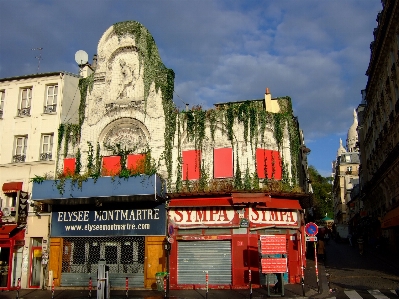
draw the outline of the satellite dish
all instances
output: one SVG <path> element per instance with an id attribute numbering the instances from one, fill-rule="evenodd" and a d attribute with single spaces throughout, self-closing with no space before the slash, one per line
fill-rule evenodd
<path id="1" fill-rule="evenodd" d="M 75 60 L 76 62 L 79 66 L 82 65 L 86 64 L 88 61 L 88 54 L 83 50 L 78 50 L 75 54 Z"/>

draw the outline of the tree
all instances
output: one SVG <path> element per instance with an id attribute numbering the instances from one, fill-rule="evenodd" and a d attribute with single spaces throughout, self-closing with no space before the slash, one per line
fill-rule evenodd
<path id="1" fill-rule="evenodd" d="M 319 173 L 314 166 L 309 166 L 308 170 L 309 172 L 309 176 L 311 183 L 313 191 L 313 212 L 314 220 L 318 220 L 324 218 L 326 215 L 331 218 L 334 218 L 332 194 L 332 183 L 333 177 L 322 177 Z"/>

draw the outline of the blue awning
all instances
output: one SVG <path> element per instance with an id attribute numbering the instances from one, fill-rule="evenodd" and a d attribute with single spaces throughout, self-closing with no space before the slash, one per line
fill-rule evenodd
<path id="1" fill-rule="evenodd" d="M 165 185 L 159 175 L 141 175 L 128 178 L 110 177 L 100 177 L 97 179 L 89 178 L 85 181 L 81 181 L 81 187 L 78 182 L 67 179 L 63 181 L 46 180 L 41 183 L 33 182 L 32 195 L 31 200 L 51 204 L 85 204 L 97 202 L 105 202 L 109 201 L 116 202 L 147 201 L 164 201 L 166 196 Z"/>

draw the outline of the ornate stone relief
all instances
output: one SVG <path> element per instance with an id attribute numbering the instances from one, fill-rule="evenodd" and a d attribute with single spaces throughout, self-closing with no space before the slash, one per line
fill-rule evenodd
<path id="1" fill-rule="evenodd" d="M 133 123 L 127 124 L 129 123 L 123 123 L 114 126 L 107 132 L 103 140 L 104 144 L 109 145 L 114 145 L 119 144 L 122 149 L 136 149 L 139 151 L 145 148 L 148 142 L 147 137 L 145 133 L 141 127 L 137 124 Z"/>

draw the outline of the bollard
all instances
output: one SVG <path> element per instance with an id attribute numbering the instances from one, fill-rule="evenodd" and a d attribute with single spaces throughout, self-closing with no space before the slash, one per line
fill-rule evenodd
<path id="1" fill-rule="evenodd" d="M 250 299 L 252 299 L 252 279 L 251 270 L 249 270 L 249 277 L 250 291 Z"/>
<path id="2" fill-rule="evenodd" d="M 206 275 L 206 299 L 208 298 L 209 283 L 209 278 L 208 271 L 205 271 Z"/>
<path id="3" fill-rule="evenodd" d="M 91 298 L 92 296 L 92 279 L 90 276 L 89 281 L 89 293 L 88 298 Z"/>
<path id="4" fill-rule="evenodd" d="M 19 295 L 20 287 L 21 287 L 20 284 L 21 279 L 19 278 L 18 277 L 17 284 L 17 294 L 16 299 L 20 298 L 19 297 Z"/>
<path id="5" fill-rule="evenodd" d="M 126 298 L 128 298 L 128 277 L 126 277 Z"/>
<path id="6" fill-rule="evenodd" d="M 167 275 L 168 274 L 164 275 L 163 285 L 164 291 L 164 298 L 167 298 Z"/>
<path id="7" fill-rule="evenodd" d="M 55 281 L 54 283 L 55 279 L 56 278 L 53 278 L 52 285 L 52 297 L 50 298 L 54 299 L 54 287 Z"/>

